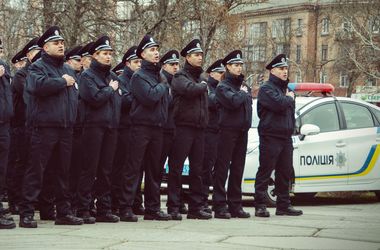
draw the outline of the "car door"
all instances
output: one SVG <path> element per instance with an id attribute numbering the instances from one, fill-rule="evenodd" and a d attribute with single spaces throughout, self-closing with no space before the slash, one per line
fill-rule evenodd
<path id="1" fill-rule="evenodd" d="M 345 101 L 341 101 L 340 105 L 343 111 L 346 125 L 347 135 L 345 139 L 347 141 L 348 151 L 348 163 L 349 171 L 348 180 L 349 184 L 361 184 L 374 182 L 379 179 L 378 172 L 374 171 L 380 167 L 378 159 L 380 149 L 378 145 L 379 130 L 376 126 L 376 119 L 372 114 L 369 108 L 365 105 L 360 103 Z"/>
<path id="2" fill-rule="evenodd" d="M 335 101 L 328 102 L 323 102 L 306 110 L 298 117 L 300 126 L 304 124 L 314 124 L 320 128 L 320 133 L 315 135 L 310 135 L 298 141 L 295 145 L 297 159 L 294 160 L 294 166 L 298 169 L 296 177 L 296 184 L 302 186 L 325 186 L 325 189 L 319 189 L 315 191 L 325 191 L 334 190 L 330 187 L 347 183 L 348 164 L 347 163 L 347 143 L 345 139 L 347 135 L 347 131 L 341 130 L 341 121 Z"/>

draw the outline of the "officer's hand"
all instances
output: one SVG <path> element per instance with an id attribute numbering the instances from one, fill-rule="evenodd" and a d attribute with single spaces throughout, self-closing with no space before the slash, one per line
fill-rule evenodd
<path id="1" fill-rule="evenodd" d="M 287 90 L 286 95 L 287 96 L 292 97 L 290 98 L 294 99 L 295 95 L 293 91 L 291 91 Z"/>
<path id="2" fill-rule="evenodd" d="M 248 93 L 248 89 L 247 86 L 243 85 L 242 85 L 240 89 L 242 91 L 246 93 Z"/>
<path id="3" fill-rule="evenodd" d="M 0 65 L 0 77 L 2 77 L 5 73 L 5 69 L 3 65 Z"/>
<path id="4" fill-rule="evenodd" d="M 118 81 L 114 80 L 111 80 L 109 84 L 109 86 L 111 86 L 115 92 L 118 88 L 120 86 L 118 85 Z"/>
<path id="5" fill-rule="evenodd" d="M 75 82 L 75 80 L 72 76 L 65 74 L 61 77 L 64 78 L 66 80 L 67 86 L 73 86 Z"/>

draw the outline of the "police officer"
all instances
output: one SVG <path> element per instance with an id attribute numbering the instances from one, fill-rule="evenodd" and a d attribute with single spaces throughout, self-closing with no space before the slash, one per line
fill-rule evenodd
<path id="1" fill-rule="evenodd" d="M 245 218 L 249 218 L 250 214 L 244 211 L 242 207 L 242 197 L 241 184 L 244 170 L 245 160 L 248 138 L 248 131 L 251 126 L 252 116 L 252 100 L 250 90 L 243 86 L 244 75 L 242 73 L 243 62 L 242 57 L 242 53 L 239 49 L 230 53 L 222 60 L 226 68 L 225 79 L 220 82 L 216 89 L 216 95 L 217 101 L 220 105 L 220 117 L 219 119 L 220 133 L 217 156 L 215 167 L 213 189 L 213 208 L 215 212 L 214 218 L 228 219 L 232 217 Z M 225 187 L 228 176 L 227 193 Z"/>
<path id="2" fill-rule="evenodd" d="M 189 210 L 187 216 L 188 219 L 210 219 L 212 215 L 202 210 L 202 179 L 201 175 L 204 145 L 204 131 L 208 122 L 208 108 L 207 83 L 201 79 L 202 70 L 203 54 L 199 39 L 195 39 L 182 49 L 181 54 L 186 59 L 184 67 L 174 75 L 172 82 L 172 91 L 174 102 L 174 118 L 176 126 L 176 133 L 174 141 L 175 146 L 172 150 L 169 156 L 168 203 L 168 209 L 173 217 L 179 218 L 180 194 L 182 184 L 181 180 L 182 170 L 186 157 L 188 157 L 190 163 L 189 182 Z"/>
<path id="3" fill-rule="evenodd" d="M 161 167 L 159 163 L 162 148 L 163 134 L 162 128 L 167 119 L 168 105 L 168 84 L 160 82 L 160 73 L 158 44 L 151 36 L 145 35 L 137 47 L 136 55 L 142 59 L 142 64 L 140 69 L 134 73 L 131 79 L 131 91 L 133 98 L 130 114 L 131 122 L 131 130 L 129 140 L 129 150 L 124 185 L 124 197 L 120 203 L 121 220 L 126 221 L 134 222 L 138 220 L 137 216 L 133 213 L 132 208 L 139 182 L 143 165 L 145 167 L 144 196 L 144 201 L 145 209 L 144 220 L 171 220 L 171 216 L 160 210 L 160 185 Z"/>
<path id="4" fill-rule="evenodd" d="M 123 72 L 119 77 L 119 86 L 122 92 L 122 105 L 120 122 L 118 132 L 118 142 L 114 162 L 112 173 L 112 206 L 113 210 L 118 212 L 119 206 L 119 202 L 121 195 L 123 195 L 124 176 L 126 173 L 126 167 L 129 150 L 129 145 L 128 141 L 131 123 L 131 119 L 129 114 L 132 102 L 132 95 L 130 91 L 130 81 L 134 72 L 141 68 L 141 60 L 136 54 L 137 46 L 131 46 L 124 55 L 121 63 L 123 66 Z M 133 213 L 139 215 L 144 215 L 144 211 L 141 188 L 141 184 L 143 173 L 141 170 L 140 180 L 137 189 L 133 206 Z"/>
<path id="5" fill-rule="evenodd" d="M 82 69 L 81 54 L 79 53 L 80 51 L 83 47 L 81 46 L 76 46 L 68 51 L 65 56 L 65 63 L 67 64 L 78 74 L 80 73 Z"/>
<path id="6" fill-rule="evenodd" d="M 288 78 L 288 60 L 285 54 L 280 54 L 273 59 L 265 68 L 270 71 L 269 80 L 260 87 L 258 95 L 257 110 L 260 119 L 258 128 L 258 132 L 260 137 L 259 154 L 259 168 L 256 175 L 255 190 L 255 200 L 256 204 L 255 215 L 259 217 L 269 217 L 270 213 L 266 209 L 265 200 L 269 179 L 274 169 L 275 171 L 275 189 L 277 197 L 276 206 L 276 215 L 286 215 L 295 216 L 302 215 L 302 211 L 294 209 L 290 204 L 289 189 L 293 167 L 293 155 L 292 134 L 294 130 L 295 120 L 295 98 L 294 93 L 287 90 Z"/>
<path id="7" fill-rule="evenodd" d="M 69 202 L 70 196 L 68 188 L 68 171 L 70 162 L 72 138 L 72 127 L 75 121 L 78 90 L 74 87 L 75 81 L 75 74 L 68 66 L 64 65 L 64 40 L 61 35 L 59 27 L 53 26 L 46 30 L 44 34 L 38 40 L 37 45 L 43 48 L 41 59 L 32 64 L 29 69 L 27 89 L 38 104 L 34 106 L 33 129 L 31 140 L 30 163 L 26 170 L 23 185 L 23 197 L 20 206 L 20 227 L 34 228 L 37 227 L 37 223 L 34 219 L 34 204 L 41 191 L 45 169 L 55 147 L 58 153 L 58 159 L 57 163 L 54 167 L 54 178 L 56 178 L 55 194 L 57 214 L 55 225 L 78 225 L 83 224 L 83 220 L 72 215 L 71 207 Z"/>
<path id="8" fill-rule="evenodd" d="M 171 94 L 171 90 L 170 91 L 169 98 L 168 119 L 164 126 L 164 135 L 162 152 L 160 161 L 163 171 L 165 168 L 165 163 L 170 153 L 173 146 L 175 131 L 174 112 L 174 106 L 173 99 Z M 176 50 L 170 50 L 159 60 L 162 65 L 161 74 L 162 79 L 163 79 L 168 83 L 170 88 L 171 88 L 171 84 L 174 74 L 178 72 L 179 68 L 179 52 Z M 187 214 L 187 209 L 184 203 L 184 194 L 182 189 L 181 191 L 181 204 L 179 210 L 179 214 L 177 214 L 171 219 L 175 220 L 181 218 L 180 214 Z M 172 213 L 169 209 L 167 213 Z"/>
<path id="9" fill-rule="evenodd" d="M 117 76 L 123 75 L 122 74 L 124 70 L 125 64 L 124 66 L 123 62 L 121 62 L 115 66 L 112 70 Z"/>
<path id="10" fill-rule="evenodd" d="M 26 65 L 26 61 L 27 57 L 26 56 L 23 52 L 25 52 L 22 50 L 17 53 L 16 54 L 11 60 L 12 63 L 17 70 L 22 68 Z"/>
<path id="11" fill-rule="evenodd" d="M 89 68 L 92 60 L 92 55 L 90 54 L 90 50 L 92 47 L 94 43 L 95 42 L 90 42 L 88 43 L 82 47 L 82 48 L 78 53 L 81 57 L 81 64 L 83 68 L 83 70 L 85 70 Z"/>
<path id="12" fill-rule="evenodd" d="M 71 200 L 72 208 L 75 215 L 77 206 L 77 199 L 76 194 L 79 177 L 83 163 L 83 150 L 82 137 L 83 129 L 84 109 L 84 105 L 79 95 L 78 96 L 78 107 L 76 119 L 73 130 L 73 136 L 72 149 L 70 169 L 70 190 L 72 198 Z M 71 49 L 66 53 L 65 58 L 65 63 L 75 71 L 77 78 L 82 71 L 82 66 L 80 50 L 84 47 L 80 46 L 76 46 Z"/>
<path id="13" fill-rule="evenodd" d="M 26 57 L 26 65 L 22 68 L 16 71 L 11 85 L 14 111 L 14 115 L 11 121 L 12 131 L 12 142 L 14 149 L 15 161 L 13 162 L 9 161 L 9 168 L 8 172 L 9 178 L 8 193 L 10 213 L 14 214 L 18 214 L 18 205 L 21 200 L 22 187 L 22 183 L 26 166 L 28 163 L 30 139 L 30 130 L 27 130 L 25 126 L 26 120 L 26 105 L 23 98 L 25 83 L 26 85 L 26 79 L 31 61 L 34 57 L 41 49 L 37 44 L 39 38 L 37 37 L 32 39 L 26 44 L 22 50 L 22 57 Z"/>
<path id="14" fill-rule="evenodd" d="M 220 82 L 225 71 L 225 68 L 222 62 L 221 58 L 210 65 L 206 71 L 209 75 L 207 82 L 208 90 L 208 101 L 209 121 L 205 133 L 205 148 L 204 155 L 202 172 L 203 194 L 203 207 L 205 212 L 212 213 L 211 209 L 208 206 L 209 187 L 212 186 L 212 173 L 215 163 L 217 155 L 217 150 L 219 138 L 219 124 L 218 126 L 219 116 L 218 105 L 216 99 L 215 90 L 219 82 Z"/>
<path id="15" fill-rule="evenodd" d="M 6 69 L 5 64 L 1 59 L 0 61 L 0 120 L 0 229 L 8 229 L 15 228 L 16 225 L 11 217 L 7 217 L 1 201 L 2 201 L 3 197 L 6 177 L 6 170 L 8 159 L 9 143 L 10 145 L 9 124 L 10 120 L 13 114 L 12 96 L 11 92 L 10 79 L 10 72 Z"/>
<path id="16" fill-rule="evenodd" d="M 89 52 L 92 56 L 92 60 L 89 69 L 85 70 L 80 76 L 80 96 L 84 103 L 85 110 L 83 140 L 83 146 L 85 149 L 83 153 L 83 164 L 78 184 L 78 209 L 77 214 L 84 219 L 84 223 L 91 224 L 98 222 L 119 222 L 119 217 L 113 214 L 111 210 L 111 173 L 113 160 L 116 148 L 117 138 L 117 128 L 119 124 L 121 103 L 121 90 L 119 90 L 118 78 L 111 70 L 111 63 L 113 52 L 108 36 L 102 36 L 94 43 Z M 95 196 L 97 210 L 96 219 L 90 215 L 90 205 L 92 198 L 92 190 Z"/>

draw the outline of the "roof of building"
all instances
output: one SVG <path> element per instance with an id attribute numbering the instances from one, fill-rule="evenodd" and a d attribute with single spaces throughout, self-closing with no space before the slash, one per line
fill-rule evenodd
<path id="1" fill-rule="evenodd" d="M 260 11 L 268 11 L 283 8 L 287 8 L 296 7 L 302 5 L 322 5 L 327 4 L 336 3 L 336 0 L 285 0 L 287 1 L 280 0 L 282 1 L 274 0 L 268 0 L 267 2 L 256 4 L 249 4 L 240 6 L 236 8 L 234 12 L 237 13 L 244 13 Z"/>

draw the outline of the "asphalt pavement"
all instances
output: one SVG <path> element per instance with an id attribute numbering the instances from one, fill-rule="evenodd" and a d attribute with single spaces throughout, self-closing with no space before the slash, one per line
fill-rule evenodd
<path id="1" fill-rule="evenodd" d="M 106 223 L 98 223 L 93 225 L 73 226 L 56 226 L 50 221 L 38 221 L 38 229 L 30 229 L 18 228 L 11 230 L 0 230 L 0 250 L 15 249 L 108 249 L 112 250 L 127 249 L 153 249 L 158 250 L 177 249 L 181 250 L 214 249 L 332 249 L 356 249 L 354 250 L 380 249 L 380 204 L 375 195 L 356 195 L 340 198 L 336 198 L 324 195 L 309 201 L 293 200 L 295 207 L 304 210 L 304 215 L 297 217 L 275 216 L 275 208 L 270 208 L 271 218 L 262 218 L 252 217 L 248 219 L 232 219 L 228 220 L 212 219 L 207 221 L 195 220 L 170 221 L 166 222 L 152 221 L 144 221 L 140 215 L 138 223 L 119 222 L 114 224 Z M 248 198 L 244 203 L 244 209 L 254 215 L 254 210 L 252 199 Z M 162 207 L 165 207 L 165 196 L 162 196 Z M 18 217 L 14 216 L 15 220 L 18 225 Z"/>

